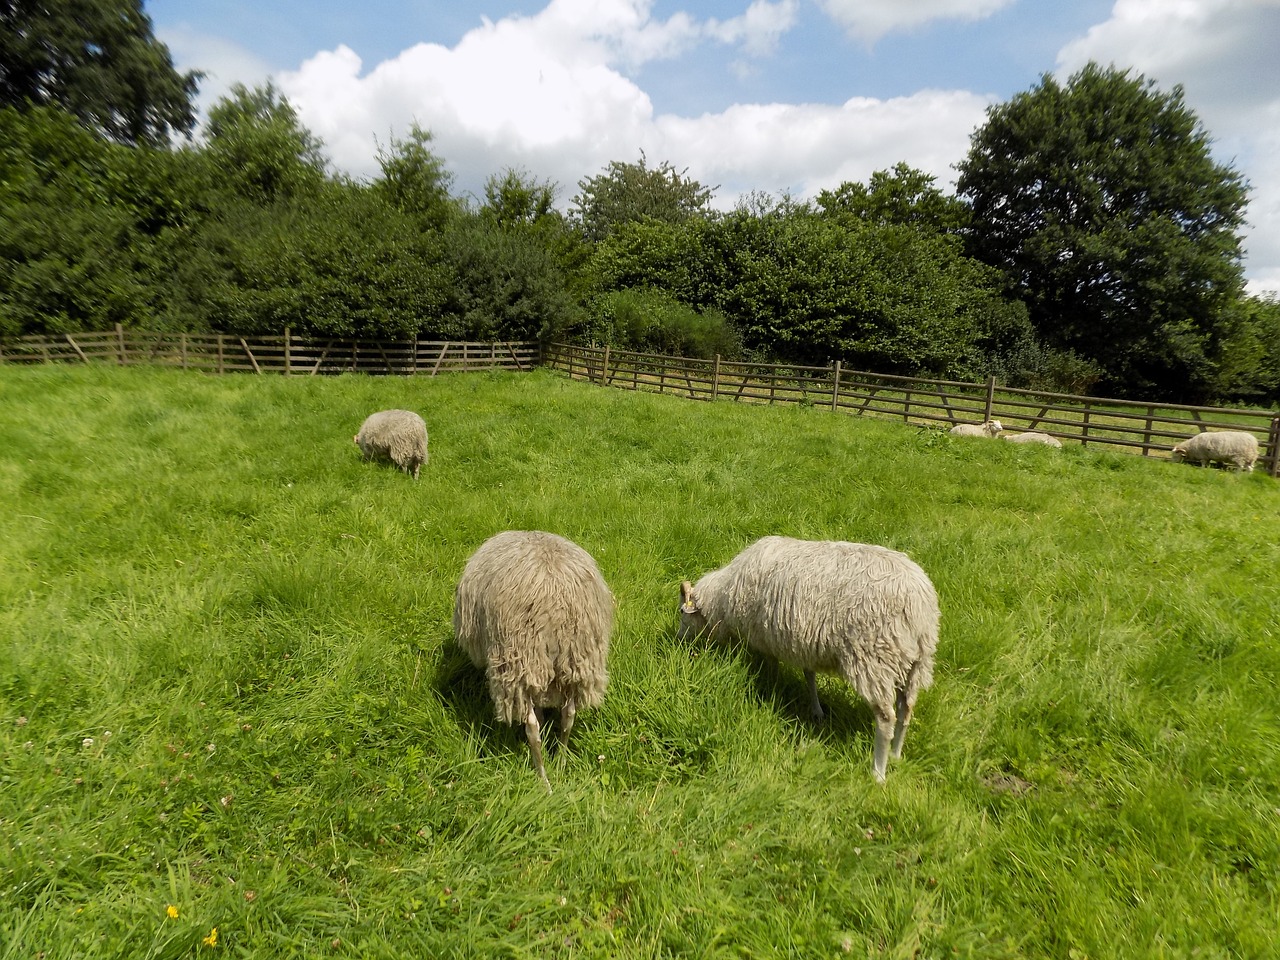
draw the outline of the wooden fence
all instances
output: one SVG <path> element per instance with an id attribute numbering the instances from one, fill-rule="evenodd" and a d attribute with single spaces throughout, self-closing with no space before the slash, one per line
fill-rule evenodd
<path id="1" fill-rule="evenodd" d="M 293 336 L 287 328 L 282 336 L 246 337 L 225 334 L 159 333 L 125 330 L 118 325 L 114 331 L 20 337 L 0 343 L 0 362 L 24 363 L 105 361 L 125 365 L 133 364 L 164 365 L 211 373 L 247 372 L 293 375 L 319 375 L 349 372 L 403 375 L 500 370 L 528 371 L 539 363 L 539 345 L 526 342 L 466 342 L 312 338 Z"/>
<path id="2" fill-rule="evenodd" d="M 1174 444 L 1199 431 L 1210 429 L 1245 430 L 1259 438 L 1262 465 L 1272 477 L 1280 476 L 1280 417 L 1270 411 L 1137 402 L 999 387 L 992 378 L 983 384 L 887 375 L 844 369 L 839 362 L 821 367 L 690 359 L 553 343 L 542 351 L 542 363 L 571 377 L 620 388 L 675 393 L 696 399 L 815 405 L 852 414 L 885 417 L 926 426 L 997 419 L 1010 432 L 1035 430 L 1086 446 L 1099 446 L 1164 458 Z"/>

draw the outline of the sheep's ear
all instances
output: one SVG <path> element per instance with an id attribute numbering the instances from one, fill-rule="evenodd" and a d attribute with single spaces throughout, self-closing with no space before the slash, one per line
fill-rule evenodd
<path id="1" fill-rule="evenodd" d="M 693 596 L 692 584 L 688 581 L 681 582 L 681 604 L 680 608 L 681 612 L 690 614 L 698 612 L 698 608 Z"/>

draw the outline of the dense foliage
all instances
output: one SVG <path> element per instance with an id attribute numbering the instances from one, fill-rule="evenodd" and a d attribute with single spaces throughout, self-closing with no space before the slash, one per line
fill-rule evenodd
<path id="1" fill-rule="evenodd" d="M 109 14 L 152 58 L 104 56 L 82 65 L 64 12 L 0 0 L 0 44 L 26 54 L 0 61 L 7 87 L 0 122 L 0 337 L 122 325 L 158 329 L 380 337 L 579 338 L 623 348 L 823 364 L 971 379 L 993 375 L 1014 386 L 1194 401 L 1231 398 L 1264 403 L 1280 398 L 1280 346 L 1274 302 L 1242 294 L 1239 235 L 1246 191 L 1237 174 L 1209 160 L 1207 136 L 1180 98 L 1122 72 L 1090 67 L 1061 86 L 1047 76 L 1038 88 L 992 110 L 961 170 L 960 197 L 943 194 L 930 175 L 903 164 L 822 192 L 811 202 L 753 194 L 728 213 L 712 209 L 713 190 L 665 162 L 614 162 L 580 182 L 564 213 L 557 205 L 558 186 L 516 169 L 492 175 L 481 197 L 459 197 L 430 131 L 417 125 L 379 148 L 380 174 L 363 183 L 333 172 L 320 142 L 275 87 L 237 88 L 211 108 L 200 139 L 172 148 L 167 133 L 189 131 L 196 76 L 176 77 L 134 0 L 76 0 L 81 34 Z M 112 74 L 99 88 L 107 106 L 85 110 L 78 89 L 93 70 Z M 68 45 L 54 74 L 29 65 L 31 51 Z M 124 116 L 126 88 L 139 91 L 150 126 Z M 41 77 L 38 96 L 15 94 L 22 70 Z M 148 87 L 130 71 L 149 62 Z"/>
<path id="2" fill-rule="evenodd" d="M 1204 398 L 1222 390 L 1217 363 L 1230 351 L 1232 308 L 1242 290 L 1240 230 L 1247 198 L 1245 184 L 1236 172 L 1211 160 L 1209 136 L 1183 101 L 1180 87 L 1166 94 L 1138 75 L 1090 65 L 1062 84 L 1046 75 L 1038 87 L 990 110 L 986 124 L 974 135 L 970 154 L 960 166 L 959 193 L 971 202 L 970 251 L 1006 273 L 1012 294 L 1026 301 L 1037 334 L 1051 346 L 1071 350 L 1100 365 L 1107 390 Z"/>
<path id="3" fill-rule="evenodd" d="M 141 0 L 60 0 L 56 3 L 33 0 L 0 0 L 0 106 L 19 107 L 55 105 L 66 109 L 89 127 L 118 142 L 136 144 L 165 144 L 173 133 L 187 135 L 196 123 L 192 103 L 200 73 L 178 74 L 166 46 L 156 40 Z"/>

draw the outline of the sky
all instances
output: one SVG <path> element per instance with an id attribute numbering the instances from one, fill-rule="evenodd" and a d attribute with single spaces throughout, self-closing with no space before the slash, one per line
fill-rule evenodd
<path id="1" fill-rule="evenodd" d="M 422 126 L 453 178 L 453 193 L 482 197 L 485 181 L 510 169 L 556 187 L 560 207 L 567 208 L 582 181 L 605 172 L 611 161 L 665 163 L 714 190 L 714 206 L 727 210 L 752 192 L 804 199 L 903 162 L 929 173 L 948 191 L 988 108 L 1036 86 L 1047 73 L 1063 81 L 1090 61 L 1136 71 L 1167 93 L 1178 85 L 1211 139 L 1214 158 L 1238 171 L 1250 185 L 1245 267 L 1250 293 L 1280 291 L 1280 0 L 580 0 L 144 0 L 157 37 L 168 46 L 178 69 L 204 71 L 198 103 L 203 112 L 238 83 L 251 87 L 270 81 L 287 97 L 308 130 L 322 140 L 333 169 L 364 180 L 378 176 L 378 151 Z"/>

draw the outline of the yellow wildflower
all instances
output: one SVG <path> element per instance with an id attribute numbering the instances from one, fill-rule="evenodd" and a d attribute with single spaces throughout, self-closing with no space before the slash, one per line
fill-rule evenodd
<path id="1" fill-rule="evenodd" d="M 168 904 L 166 910 L 167 916 L 171 919 L 177 919 L 179 916 L 179 910 L 174 904 Z"/>
<path id="2" fill-rule="evenodd" d="M 215 947 L 217 943 L 218 928 L 215 925 L 212 929 L 209 935 L 203 938 L 202 941 L 207 947 Z"/>

